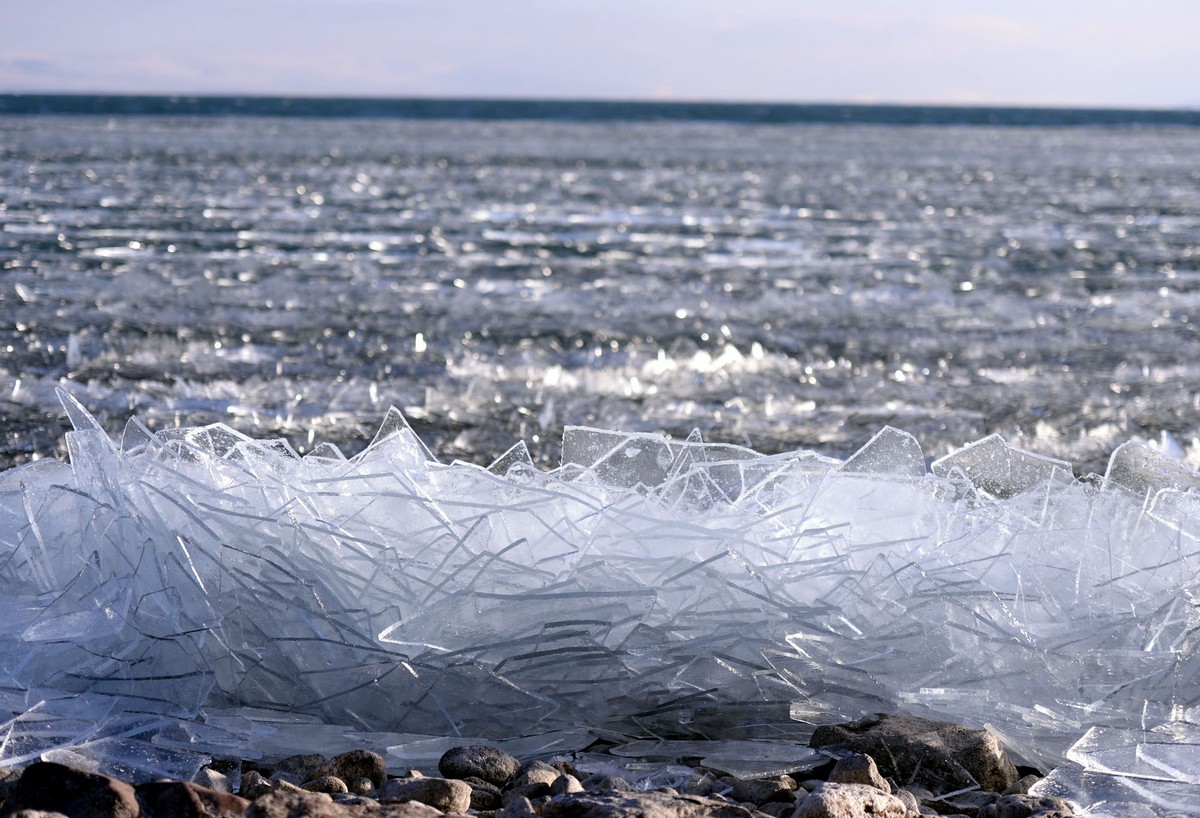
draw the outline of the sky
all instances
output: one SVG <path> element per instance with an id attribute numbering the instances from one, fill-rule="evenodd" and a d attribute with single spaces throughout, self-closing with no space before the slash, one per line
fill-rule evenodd
<path id="1" fill-rule="evenodd" d="M 199 3 L 156 0 L 14 0 L 5 4 L 0 31 L 0 92 L 75 92 L 345 96 L 564 98 L 887 103 L 1003 104 L 1117 107 L 1200 107 L 1200 1 L 1154 0 L 1138 4 L 1105 0 L 859 0 L 603 0 L 205 0 Z"/>

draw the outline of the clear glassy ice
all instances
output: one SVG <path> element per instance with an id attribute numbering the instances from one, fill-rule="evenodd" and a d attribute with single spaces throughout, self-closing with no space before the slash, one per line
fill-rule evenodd
<path id="1" fill-rule="evenodd" d="M 71 462 L 31 464 L 0 474 L 0 645 L 1 765 L 48 757 L 133 778 L 188 777 L 211 756 L 281 755 L 306 749 L 315 734 L 329 747 L 374 746 L 400 765 L 435 756 L 451 741 L 517 741 L 528 752 L 580 749 L 595 736 L 668 737 L 651 752 L 667 766 L 692 753 L 743 774 L 798 763 L 813 725 L 890 708 L 993 727 L 1020 758 L 1058 770 L 1039 787 L 1090 804 L 1116 796 L 1164 810 L 1200 797 L 1196 576 L 1200 555 L 1195 472 L 1133 443 L 1116 450 L 1105 478 L 1075 481 L 1069 465 L 987 437 L 927 466 L 914 437 L 886 427 L 845 462 L 802 451 L 768 456 L 737 446 L 569 426 L 559 469 L 540 471 L 519 444 L 487 468 L 438 461 L 395 409 L 367 450 L 349 459 L 329 445 L 301 457 L 285 443 L 254 440 L 222 424 L 154 432 L 133 420 L 118 443 L 108 437 L 80 404 L 66 394 Z"/>

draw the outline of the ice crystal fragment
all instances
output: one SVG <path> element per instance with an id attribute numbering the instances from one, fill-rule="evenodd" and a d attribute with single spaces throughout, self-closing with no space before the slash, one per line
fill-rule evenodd
<path id="1" fill-rule="evenodd" d="M 196 753 L 159 747 L 142 741 L 115 737 L 109 737 L 48 751 L 42 755 L 42 760 L 55 762 L 92 772 L 96 772 L 136 784 L 163 779 L 191 781 L 202 767 L 212 761 L 209 757 Z"/>
<path id="2" fill-rule="evenodd" d="M 931 467 L 934 474 L 947 477 L 956 471 L 961 473 L 979 490 L 999 499 L 1009 498 L 1035 486 L 1057 478 L 1070 480 L 1072 471 L 1069 463 L 1012 447 L 998 435 L 992 435 L 962 448 L 934 462 Z"/>
<path id="3" fill-rule="evenodd" d="M 1118 447 L 1112 454 L 1105 475 L 1106 481 L 1126 489 L 1140 497 L 1165 489 L 1185 490 L 1200 489 L 1200 475 L 1180 462 L 1137 441 L 1130 441 Z"/>
<path id="4" fill-rule="evenodd" d="M 841 471 L 922 479 L 926 473 L 925 461 L 920 445 L 912 435 L 886 425 L 857 452 L 845 461 L 841 467 Z"/>
<path id="5" fill-rule="evenodd" d="M 1177 798 L 1200 777 L 1187 708 L 1200 697 L 1196 576 L 1200 565 L 1200 506 L 1192 473 L 1146 449 L 1122 447 L 1101 484 L 1075 482 L 1068 465 L 988 438 L 941 459 L 927 472 L 918 442 L 904 432 L 885 428 L 845 463 L 808 452 L 763 456 L 743 447 L 574 427 L 565 430 L 562 467 L 541 472 L 519 444 L 487 468 L 436 461 L 395 409 L 369 447 L 350 459 L 320 444 L 303 458 L 284 443 L 252 440 L 221 425 L 155 432 L 132 420 L 117 447 L 67 395 L 71 465 L 41 463 L 0 474 L 0 763 L 22 764 L 44 755 L 142 774 L 183 774 L 202 756 L 283 756 L 310 748 L 387 750 L 394 767 L 426 766 L 453 744 L 521 740 L 519 757 L 582 749 L 594 737 L 661 736 L 659 773 L 694 751 L 709 766 L 739 775 L 764 775 L 809 763 L 803 749 L 815 726 L 893 709 L 990 725 L 1020 757 L 1047 767 L 1075 758 L 1047 787 L 1118 790 L 1130 799 Z"/>

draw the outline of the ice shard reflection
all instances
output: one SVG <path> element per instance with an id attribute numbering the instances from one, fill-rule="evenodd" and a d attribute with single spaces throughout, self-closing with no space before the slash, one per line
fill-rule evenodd
<path id="1" fill-rule="evenodd" d="M 395 409 L 370 447 L 350 460 L 325 445 L 302 458 L 281 442 L 253 440 L 222 425 L 154 432 L 133 421 L 119 444 L 109 439 L 81 406 L 66 394 L 71 464 L 37 463 L 0 474 L 0 711 L 0 765 L 53 756 L 152 778 L 194 768 L 207 756 L 303 751 L 312 736 L 417 754 L 426 741 L 573 735 L 581 747 L 594 734 L 684 741 L 804 743 L 813 725 L 890 708 L 995 727 L 1012 751 L 1035 765 L 1066 765 L 1044 785 L 1086 800 L 1088 792 L 1129 791 L 1149 805 L 1200 795 L 1196 581 L 1200 544 L 1197 475 L 1132 444 L 1115 452 L 1107 477 L 1076 482 L 1067 465 L 988 438 L 925 467 L 919 444 L 903 431 L 884 429 L 845 463 L 805 452 L 766 456 L 741 447 L 574 427 L 565 431 L 563 466 L 541 472 L 518 445 L 488 468 L 438 462 Z M 765 763 L 750 757 L 724 762 L 740 769 Z"/>

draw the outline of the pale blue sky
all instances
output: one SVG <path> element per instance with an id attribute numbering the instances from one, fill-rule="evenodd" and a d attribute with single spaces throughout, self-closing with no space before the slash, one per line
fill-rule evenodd
<path id="1" fill-rule="evenodd" d="M 1073 0 L 970 2 L 966 0 L 865 0 L 861 2 L 789 0 L 686 0 L 532 0 L 526 2 L 490 0 L 257 0 L 48 0 L 6 3 L 0 26 L 0 91 L 295 94 L 310 95 L 535 97 L 646 99 L 964 103 L 1145 107 L 1200 107 L 1200 1 L 1149 0 L 1145 3 Z"/>

